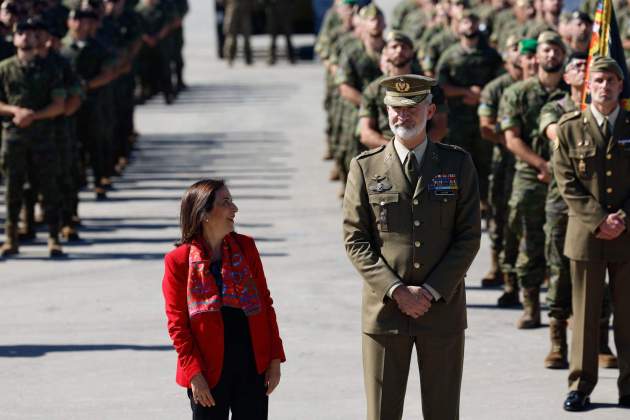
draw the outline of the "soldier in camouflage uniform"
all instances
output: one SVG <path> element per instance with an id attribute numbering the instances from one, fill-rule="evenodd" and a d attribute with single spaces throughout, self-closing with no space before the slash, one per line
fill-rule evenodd
<path id="1" fill-rule="evenodd" d="M 296 60 L 295 52 L 291 38 L 292 32 L 292 6 L 290 0 L 265 0 L 268 32 L 271 38 L 270 47 L 268 55 L 268 64 L 272 65 L 275 64 L 277 57 L 277 39 L 278 35 L 283 35 L 286 41 L 287 57 L 290 63 L 294 64 Z"/>
<path id="2" fill-rule="evenodd" d="M 253 57 L 250 40 L 252 30 L 251 25 L 252 14 L 254 6 L 254 0 L 224 0 L 225 6 L 225 15 L 223 25 L 223 29 L 225 37 L 224 52 L 224 57 L 228 60 L 228 64 L 232 65 L 237 52 L 237 36 L 240 34 L 243 38 L 245 63 L 250 66 L 253 62 Z"/>
<path id="3" fill-rule="evenodd" d="M 448 137 L 448 142 L 463 148 L 471 154 L 479 175 L 480 196 L 482 201 L 482 210 L 487 210 L 488 184 L 492 154 L 492 145 L 481 138 L 477 111 L 481 90 L 486 84 L 496 77 L 502 66 L 501 56 L 493 48 L 489 47 L 481 35 L 478 27 L 479 19 L 473 12 L 465 11 L 459 23 L 459 43 L 452 46 L 443 53 L 437 66 L 437 78 L 449 102 L 449 118 L 450 131 Z"/>
<path id="4" fill-rule="evenodd" d="M 367 85 L 381 75 L 380 64 L 380 54 L 384 44 L 382 33 L 385 25 L 383 13 L 375 5 L 371 4 L 361 9 L 359 14 L 361 21 L 361 42 L 345 49 L 341 55 L 335 81 L 338 87 L 341 98 L 343 119 L 339 139 L 339 146 L 336 151 L 335 159 L 341 171 L 341 177 L 344 182 L 350 160 L 364 149 L 356 137 L 357 133 L 358 110 L 361 102 L 361 93 Z"/>
<path id="5" fill-rule="evenodd" d="M 419 42 L 418 58 L 422 68 L 423 73 L 430 77 L 437 76 L 436 69 L 441 56 L 449 47 L 458 43 L 459 39 L 459 26 L 464 12 L 468 7 L 468 0 L 454 0 L 450 5 L 448 9 L 448 24 L 443 26 L 441 30 L 437 33 L 431 33 L 431 31 L 425 31 L 427 38 L 421 39 Z"/>
<path id="6" fill-rule="evenodd" d="M 386 44 L 383 51 L 381 62 L 385 61 L 386 65 L 382 76 L 370 83 L 363 91 L 359 117 L 360 136 L 363 146 L 370 149 L 387 144 L 393 137 L 388 118 L 387 110 L 384 100 L 386 92 L 386 88 L 380 84 L 382 80 L 391 76 L 399 76 L 409 74 L 421 74 L 418 65 L 413 60 L 413 41 L 401 31 L 390 31 L 386 37 Z M 438 85 L 431 87 L 432 103 L 436 105 L 436 112 L 427 125 L 427 133 L 430 140 L 439 143 L 447 132 L 447 107 L 443 91 Z"/>
<path id="7" fill-rule="evenodd" d="M 174 2 L 176 10 L 178 16 L 173 29 L 174 48 L 173 53 L 173 63 L 175 68 L 176 84 L 176 91 L 179 92 L 186 89 L 186 85 L 183 78 L 184 64 L 183 52 L 185 43 L 183 21 L 189 11 L 189 7 L 188 0 L 175 0 Z"/>
<path id="8" fill-rule="evenodd" d="M 419 7 L 419 0 L 400 0 L 393 10 L 391 20 L 392 20 L 391 25 L 392 29 L 397 30 L 402 30 L 404 29 L 407 16 L 411 14 L 416 11 Z"/>
<path id="9" fill-rule="evenodd" d="M 506 12 L 506 14 L 502 15 L 502 19 L 497 23 L 497 27 L 493 33 L 492 40 L 499 50 L 503 50 L 505 47 L 505 43 L 511 34 L 520 39 L 526 38 L 529 22 L 535 17 L 535 10 L 533 6 L 533 0 L 515 0 L 511 14 Z"/>
<path id="10" fill-rule="evenodd" d="M 51 120 L 64 112 L 64 101 L 66 94 L 61 77 L 54 67 L 48 62 L 39 58 L 37 54 L 37 25 L 29 20 L 15 25 L 14 43 L 17 49 L 17 55 L 0 63 L 0 113 L 6 117 L 3 122 L 2 146 L 0 154 L 1 166 L 6 178 L 6 197 L 7 213 L 5 225 L 6 240 L 0 250 L 3 257 L 19 253 L 18 230 L 18 221 L 22 200 L 23 187 L 29 172 L 35 179 L 42 195 L 46 220 L 49 231 L 48 245 L 50 257 L 62 256 L 62 251 L 59 241 L 59 225 L 60 197 L 58 185 L 59 164 L 56 144 L 54 138 L 50 136 Z"/>
<path id="11" fill-rule="evenodd" d="M 551 369 L 568 369 L 566 332 L 567 321 L 571 315 L 572 309 L 570 261 L 564 254 L 565 239 L 568 220 L 568 207 L 559 192 L 557 181 L 553 175 L 553 166 L 550 165 L 552 177 L 549 187 L 546 201 L 545 244 L 545 254 L 550 274 L 550 279 L 547 300 L 549 308 L 551 349 L 544 361 L 544 367 Z M 577 111 L 581 98 L 585 74 L 587 54 L 575 52 L 567 62 L 563 79 L 571 88 L 571 94 L 567 93 L 560 99 L 547 103 L 540 111 L 540 133 L 547 141 L 557 141 L 557 124 L 561 117 L 570 112 Z M 609 325 L 611 310 L 609 291 L 606 290 L 602 307 L 600 334 L 599 365 L 603 368 L 617 368 L 617 361 L 609 346 Z"/>
<path id="12" fill-rule="evenodd" d="M 489 233 L 491 240 L 491 268 L 481 281 L 481 287 L 490 287 L 503 284 L 505 276 L 513 275 L 513 268 L 509 262 L 511 258 L 505 258 L 506 255 L 515 255 L 517 244 L 510 231 L 506 229 L 507 223 L 507 202 L 511 193 L 511 185 L 513 178 L 515 160 L 513 155 L 505 147 L 505 139 L 498 126 L 498 114 L 500 98 L 505 89 L 523 78 L 523 69 L 519 62 L 520 57 L 519 40 L 516 36 L 511 36 L 507 42 L 504 56 L 506 73 L 489 82 L 482 90 L 478 110 L 482 138 L 494 144 L 489 185 L 488 199 L 492 215 L 492 222 L 489 228 Z M 503 245 L 508 245 L 509 249 L 505 250 Z M 509 284 L 509 279 L 504 282 Z M 503 264 L 499 262 L 500 258 Z"/>
<path id="13" fill-rule="evenodd" d="M 537 19 L 529 22 L 526 37 L 533 38 L 537 38 L 542 32 L 549 31 L 558 31 L 559 29 L 560 18 L 563 6 L 563 0 L 541 0 L 540 2 L 534 3 L 540 7 L 537 11 Z"/>
<path id="14" fill-rule="evenodd" d="M 549 101 L 561 98 L 566 90 L 562 78 L 562 68 L 565 55 L 565 48 L 559 35 L 554 32 L 543 32 L 538 39 L 537 51 L 536 55 L 539 66 L 537 76 L 517 83 L 505 91 L 501 100 L 499 116 L 502 130 L 505 135 L 507 148 L 516 155 L 517 159 L 512 194 L 509 204 L 510 209 L 509 220 L 516 232 L 522 232 L 521 245 L 516 264 L 517 278 L 523 291 L 524 303 L 524 312 L 516 324 L 519 329 L 540 327 L 540 309 L 539 294 L 546 272 L 546 266 L 544 252 L 545 237 L 543 228 L 545 221 L 545 202 L 550 175 L 549 168 L 549 147 L 546 141 L 542 139 L 539 130 L 539 117 L 541 108 Z"/>

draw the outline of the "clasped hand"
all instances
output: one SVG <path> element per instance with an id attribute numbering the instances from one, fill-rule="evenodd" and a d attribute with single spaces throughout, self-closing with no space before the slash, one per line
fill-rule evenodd
<path id="1" fill-rule="evenodd" d="M 32 124 L 34 120 L 34 115 L 36 114 L 32 110 L 24 108 L 20 108 L 13 114 L 13 123 L 20 128 L 25 128 Z"/>
<path id="2" fill-rule="evenodd" d="M 615 239 L 622 234 L 626 227 L 625 220 L 618 212 L 613 214 L 609 214 L 607 218 L 600 224 L 596 238 L 606 240 L 611 240 Z"/>
<path id="3" fill-rule="evenodd" d="M 432 297 L 428 291 L 421 287 L 415 286 L 398 286 L 394 291 L 392 296 L 401 311 L 405 314 L 415 319 L 416 319 L 425 314 L 430 309 Z"/>

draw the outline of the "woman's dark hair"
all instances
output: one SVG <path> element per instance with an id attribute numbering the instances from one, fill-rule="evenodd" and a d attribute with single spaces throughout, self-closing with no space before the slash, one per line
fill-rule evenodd
<path id="1" fill-rule="evenodd" d="M 177 246 L 182 244 L 191 243 L 194 238 L 201 234 L 203 221 L 207 212 L 211 211 L 214 205 L 216 193 L 218 190 L 225 186 L 224 180 L 204 179 L 195 183 L 188 188 L 182 197 L 180 211 L 180 219 L 181 239 L 176 244 Z"/>

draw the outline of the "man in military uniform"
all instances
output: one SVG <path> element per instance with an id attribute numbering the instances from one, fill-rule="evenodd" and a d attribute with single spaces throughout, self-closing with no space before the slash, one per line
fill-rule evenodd
<path id="1" fill-rule="evenodd" d="M 471 12 L 465 11 L 458 27 L 459 43 L 448 48 L 440 58 L 436 71 L 438 80 L 449 102 L 449 120 L 450 130 L 447 141 L 463 148 L 471 154 L 479 176 L 479 182 L 482 210 L 482 217 L 490 218 L 487 201 L 488 195 L 488 184 L 492 155 L 492 146 L 481 138 L 480 133 L 479 120 L 477 113 L 481 90 L 485 85 L 497 76 L 503 62 L 497 51 L 487 45 L 480 33 L 478 16 Z"/>
<path id="2" fill-rule="evenodd" d="M 390 31 L 386 36 L 386 44 L 383 50 L 382 60 L 386 60 L 387 68 L 383 71 L 384 75 L 370 83 L 363 91 L 361 105 L 359 112 L 359 123 L 361 143 L 369 149 L 387 144 L 393 138 L 393 133 L 390 128 L 387 110 L 384 100 L 386 89 L 381 83 L 384 78 L 391 76 L 396 76 L 408 74 L 419 74 L 419 68 L 413 60 L 413 42 L 408 36 L 399 31 Z M 427 125 L 427 133 L 430 140 L 436 142 L 442 141 L 447 132 L 447 107 L 443 91 L 439 86 L 433 86 L 431 90 L 433 102 L 436 106 L 436 112 Z"/>
<path id="3" fill-rule="evenodd" d="M 430 88 L 436 84 L 435 80 L 423 76 L 406 75 L 387 78 L 382 81 L 387 90 L 385 98 L 391 127 L 396 137 L 386 145 L 365 152 L 352 160 L 343 205 L 343 225 L 346 251 L 351 261 L 363 278 L 362 329 L 364 373 L 367 401 L 368 420 L 401 420 L 411 354 L 415 344 L 419 362 L 423 415 L 426 420 L 458 420 L 466 319 L 464 277 L 479 248 L 481 234 L 477 177 L 471 157 L 459 147 L 427 141 L 426 124 L 436 110 L 431 101 Z"/>
<path id="4" fill-rule="evenodd" d="M 553 166 L 550 161 L 552 178 L 548 190 L 546 203 L 545 242 L 545 256 L 549 269 L 549 287 L 547 295 L 547 302 L 549 309 L 551 349 L 544 362 L 545 368 L 556 369 L 568 368 L 566 331 L 568 319 L 571 315 L 571 279 L 569 259 L 563 255 L 568 217 L 568 207 L 561 197 L 556 180 L 553 176 Z M 557 123 L 563 115 L 577 110 L 582 98 L 587 55 L 582 53 L 574 53 L 567 61 L 564 74 L 564 81 L 571 87 L 571 93 L 555 101 L 549 102 L 540 110 L 540 133 L 544 138 L 555 142 L 557 138 Z M 603 368 L 617 368 L 617 361 L 609 346 L 609 320 L 611 313 L 609 293 L 606 289 L 602 309 L 602 315 L 600 321 L 599 366 Z"/>
<path id="5" fill-rule="evenodd" d="M 66 94 L 62 81 L 55 69 L 37 55 L 37 33 L 38 27 L 33 21 L 25 21 L 15 25 L 14 42 L 17 49 L 17 55 L 0 63 L 0 115 L 5 116 L 2 137 L 1 166 L 6 178 L 6 197 L 7 213 L 5 225 L 6 240 L 0 250 L 3 257 L 19 253 L 18 232 L 18 220 L 23 198 L 22 194 L 28 171 L 36 180 L 43 198 L 44 211 L 49 231 L 48 245 L 50 257 L 62 256 L 62 251 L 59 241 L 59 224 L 60 198 L 58 184 L 58 157 L 54 138 L 49 133 L 51 120 L 64 112 L 64 101 Z"/>
<path id="6" fill-rule="evenodd" d="M 572 52 L 588 53 L 588 50 L 592 33 L 593 20 L 587 13 L 576 11 L 571 14 L 569 23 L 570 41 L 567 48 Z"/>
<path id="7" fill-rule="evenodd" d="M 277 39 L 278 35 L 283 35 L 286 41 L 287 57 L 290 63 L 294 64 L 296 60 L 295 52 L 291 38 L 292 32 L 292 20 L 293 16 L 291 6 L 291 2 L 287 0 L 265 0 L 268 32 L 271 38 L 268 56 L 268 64 L 272 65 L 275 64 L 277 57 Z"/>
<path id="8" fill-rule="evenodd" d="M 491 266 L 488 272 L 481 280 L 481 287 L 493 287 L 504 283 L 504 276 L 510 276 L 512 268 L 501 270 L 499 259 L 506 263 L 505 254 L 513 254 L 517 249 L 504 249 L 505 242 L 512 248 L 518 245 L 515 240 L 511 238 L 511 231 L 506 229 L 507 213 L 507 202 L 511 193 L 511 185 L 514 169 L 514 155 L 506 150 L 504 134 L 498 129 L 498 114 L 500 98 L 505 89 L 523 78 L 523 69 L 520 63 L 521 48 L 521 44 L 525 49 L 532 44 L 531 42 L 522 44 L 516 36 L 511 36 L 507 42 L 504 57 L 506 73 L 489 82 L 482 90 L 478 110 L 480 129 L 482 138 L 494 144 L 489 185 L 488 198 L 492 222 L 489 227 L 489 232 L 491 240 Z M 535 40 L 531 40 L 534 45 L 532 53 L 535 52 Z"/>
<path id="9" fill-rule="evenodd" d="M 565 89 L 562 80 L 565 49 L 559 34 L 549 31 L 541 34 L 538 39 L 536 57 L 539 64 L 537 76 L 517 83 L 505 91 L 501 99 L 500 112 L 500 120 L 501 128 L 504 133 L 508 150 L 515 154 L 517 159 L 510 205 L 509 223 L 513 224 L 512 229 L 523 237 L 519 238 L 521 243 L 516 264 L 516 272 L 519 284 L 523 290 L 524 312 L 517 322 L 517 329 L 537 328 L 540 324 L 540 288 L 546 275 L 546 265 L 544 255 L 545 234 L 543 229 L 545 221 L 545 202 L 550 176 L 548 161 L 549 157 L 549 148 L 547 142 L 541 138 L 539 131 L 539 116 L 541 108 L 549 101 L 562 97 Z"/>
<path id="10" fill-rule="evenodd" d="M 253 64 L 253 55 L 251 47 L 250 39 L 252 28 L 252 15 L 254 4 L 254 0 L 224 0 L 225 6 L 225 13 L 223 25 L 223 29 L 225 37 L 224 52 L 224 57 L 228 60 L 228 64 L 232 65 L 237 52 L 237 36 L 240 34 L 243 38 L 245 63 L 249 65 Z"/>
<path id="11" fill-rule="evenodd" d="M 589 85 L 592 103 L 585 111 L 569 113 L 559 121 L 554 154 L 554 168 L 560 191 L 569 208 L 569 214 L 564 253 L 570 259 L 572 284 L 573 318 L 573 333 L 570 357 L 569 394 L 564 404 L 565 411 L 582 411 L 588 408 L 590 401 L 589 396 L 598 381 L 597 354 L 599 339 L 600 317 L 606 275 L 608 271 L 614 315 L 614 336 L 619 358 L 619 373 L 618 384 L 620 406 L 630 408 L 630 308 L 627 304 L 630 294 L 630 235 L 627 228 L 626 214 L 630 211 L 630 184 L 626 181 L 630 175 L 630 114 L 619 107 L 619 97 L 623 88 L 623 73 L 617 63 L 609 57 L 596 57 L 591 64 Z"/>
<path id="12" fill-rule="evenodd" d="M 361 101 L 361 93 L 367 85 L 381 75 L 379 62 L 381 51 L 384 46 L 383 31 L 385 26 L 384 17 L 381 10 L 373 4 L 361 8 L 359 15 L 361 22 L 361 42 L 357 43 L 343 51 L 340 57 L 335 81 L 338 87 L 341 98 L 343 119 L 339 139 L 339 146 L 336 151 L 335 158 L 344 180 L 347 173 L 350 160 L 363 149 L 356 136 L 357 132 L 358 112 Z"/>
<path id="13" fill-rule="evenodd" d="M 536 38 L 543 32 L 548 31 L 559 31 L 559 24 L 563 6 L 563 0 L 540 0 L 539 2 L 535 2 L 535 5 L 540 7 L 537 10 L 537 19 L 529 22 L 527 33 L 527 37 Z"/>

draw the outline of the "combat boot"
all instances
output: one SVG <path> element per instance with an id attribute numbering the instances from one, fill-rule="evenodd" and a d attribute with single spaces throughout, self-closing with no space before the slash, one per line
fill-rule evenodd
<path id="1" fill-rule="evenodd" d="M 551 349 L 544 361 L 544 367 L 548 369 L 568 369 L 567 350 L 567 321 L 550 318 L 550 324 L 549 328 L 551 345 Z"/>
<path id="2" fill-rule="evenodd" d="M 524 303 L 523 301 L 524 311 L 516 325 L 518 329 L 532 329 L 540 326 L 540 287 L 535 287 L 533 288 L 524 288 L 523 293 Z"/>
<path id="3" fill-rule="evenodd" d="M 504 293 L 498 298 L 497 302 L 497 306 L 501 308 L 518 307 L 521 305 L 519 298 L 519 293 L 518 282 L 515 274 L 510 273 L 503 274 L 504 286 Z"/>
<path id="4" fill-rule="evenodd" d="M 62 228 L 62 230 L 61 234 L 64 239 L 69 242 L 75 242 L 80 240 L 79 234 L 78 233 L 75 228 L 69 225 L 67 225 Z"/>
<path id="5" fill-rule="evenodd" d="M 0 255 L 4 257 L 15 255 L 19 253 L 18 231 L 15 226 L 7 226 L 5 236 L 6 234 L 6 239 L 4 243 L 0 249 Z"/>
<path id="6" fill-rule="evenodd" d="M 481 280 L 481 287 L 486 288 L 493 287 L 497 287 L 503 284 L 503 277 L 501 272 L 499 268 L 498 260 L 498 256 L 496 251 L 492 250 L 491 255 L 491 266 L 488 272 Z"/>
<path id="7" fill-rule="evenodd" d="M 61 245 L 59 241 L 58 237 L 49 237 L 48 241 L 48 245 L 49 255 L 51 258 L 60 257 L 64 255 Z"/>
<path id="8" fill-rule="evenodd" d="M 611 369 L 618 368 L 618 363 L 617 358 L 612 351 L 609 346 L 609 323 L 608 318 L 600 320 L 600 334 L 598 358 L 598 364 L 600 368 L 604 368 Z"/>

